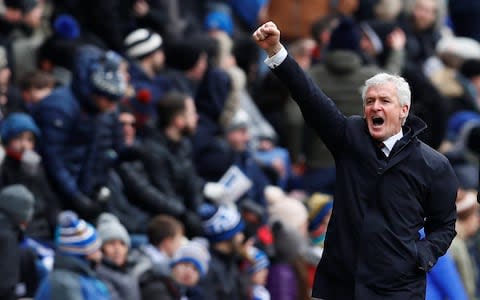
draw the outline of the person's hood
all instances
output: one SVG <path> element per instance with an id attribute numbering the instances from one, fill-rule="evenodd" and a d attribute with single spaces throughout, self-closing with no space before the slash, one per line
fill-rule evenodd
<path id="1" fill-rule="evenodd" d="M 332 73 L 337 74 L 346 74 L 351 73 L 361 68 L 362 64 L 362 59 L 358 54 L 353 51 L 347 50 L 336 50 L 330 52 L 326 54 L 325 61 L 325 65 L 328 70 Z"/>
<path id="2" fill-rule="evenodd" d="M 72 73 L 73 75 L 71 83 L 71 88 L 81 105 L 90 111 L 96 111 L 97 109 L 95 104 L 91 96 L 93 88 L 90 77 L 95 67 L 100 60 L 103 54 L 102 50 L 92 45 L 86 45 L 78 48 L 75 55 L 74 62 L 74 69 Z"/>

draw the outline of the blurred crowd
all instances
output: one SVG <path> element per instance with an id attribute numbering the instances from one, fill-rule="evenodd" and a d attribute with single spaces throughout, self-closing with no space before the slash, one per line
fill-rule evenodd
<path id="1" fill-rule="evenodd" d="M 334 159 L 313 130 L 305 126 L 301 112 L 286 90 L 264 63 L 265 56 L 250 37 L 256 27 L 269 19 L 275 22 L 282 32 L 282 41 L 299 64 L 346 115 L 362 114 L 361 87 L 366 79 L 382 71 L 404 76 L 412 88 L 412 113 L 422 118 L 429 126 L 421 140 L 448 156 L 460 184 L 457 199 L 457 235 L 447 253 L 427 276 L 427 299 L 480 299 L 480 223 L 478 201 L 480 138 L 480 2 L 469 0 L 202 0 L 0 0 L 0 299 L 105 299 L 128 300 L 152 299 L 213 300 L 218 299 L 309 300 L 315 269 L 320 260 L 336 188 Z"/>

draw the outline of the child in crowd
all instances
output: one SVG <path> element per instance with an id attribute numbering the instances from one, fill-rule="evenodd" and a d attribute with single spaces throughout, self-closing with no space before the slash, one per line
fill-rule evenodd
<path id="1" fill-rule="evenodd" d="M 140 300 L 140 294 L 138 282 L 129 272 L 129 265 L 127 261 L 128 253 L 131 243 L 128 232 L 115 215 L 108 213 L 102 213 L 99 217 L 97 223 L 97 230 L 102 241 L 102 245 L 101 249 L 103 254 L 103 259 L 96 269 L 98 275 L 105 283 L 109 289 L 112 300 L 121 300 L 125 299 L 132 300 Z"/>
<path id="2" fill-rule="evenodd" d="M 170 270 L 169 266 L 172 258 L 175 253 L 186 239 L 184 235 L 184 227 L 182 223 L 173 217 L 165 215 L 158 215 L 151 220 L 147 229 L 147 235 L 149 243 L 141 246 L 133 252 L 131 257 L 136 263 L 132 271 L 133 275 L 138 278 L 148 271 L 158 274 L 169 274 Z"/>
<path id="3" fill-rule="evenodd" d="M 49 275 L 41 284 L 35 296 L 37 300 L 61 299 L 98 300 L 111 300 L 110 294 L 104 282 L 99 279 L 96 274 L 93 266 L 97 265 L 102 259 L 102 254 L 100 250 L 101 242 L 96 229 L 90 224 L 81 219 L 72 211 L 64 211 L 59 216 L 59 223 L 56 234 L 56 245 L 57 249 L 53 271 Z"/>
<path id="4" fill-rule="evenodd" d="M 255 247 L 252 247 L 247 250 L 247 261 L 248 259 L 246 270 L 251 279 L 252 289 L 252 300 L 270 300 L 270 293 L 265 287 L 267 281 L 269 269 L 270 262 L 266 254 L 261 250 Z"/>

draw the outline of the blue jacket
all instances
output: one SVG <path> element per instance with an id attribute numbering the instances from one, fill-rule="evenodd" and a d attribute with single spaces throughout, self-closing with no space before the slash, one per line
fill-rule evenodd
<path id="1" fill-rule="evenodd" d="M 153 78 L 148 77 L 147 75 L 136 62 L 131 62 L 129 68 L 130 82 L 134 88 L 136 96 L 130 99 L 130 103 L 137 117 L 137 122 L 143 123 L 150 119 L 155 119 L 157 114 L 156 111 L 156 105 L 164 94 L 172 88 L 172 85 L 167 77 L 162 75 L 158 75 Z"/>
<path id="2" fill-rule="evenodd" d="M 35 296 L 34 300 L 107 300 L 112 299 L 105 284 L 97 278 L 93 270 L 89 267 L 88 262 L 78 257 L 57 255 L 56 258 L 54 269 L 46 279 L 41 284 Z"/>
<path id="3" fill-rule="evenodd" d="M 33 108 L 32 114 L 42 132 L 42 138 L 39 142 L 47 173 L 53 181 L 54 186 L 58 188 L 62 196 L 73 200 L 81 194 L 92 196 L 96 188 L 106 185 L 107 171 L 115 159 L 122 146 L 122 133 L 118 122 L 116 113 L 92 113 L 84 109 L 69 87 L 63 87 L 57 89 Z"/>

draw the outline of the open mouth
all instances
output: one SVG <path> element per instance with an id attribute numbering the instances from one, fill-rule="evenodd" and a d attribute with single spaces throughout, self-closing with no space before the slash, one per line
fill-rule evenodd
<path id="1" fill-rule="evenodd" d="M 379 126 L 383 125 L 384 121 L 384 119 L 380 117 L 373 117 L 372 120 L 373 125 L 375 126 Z"/>

